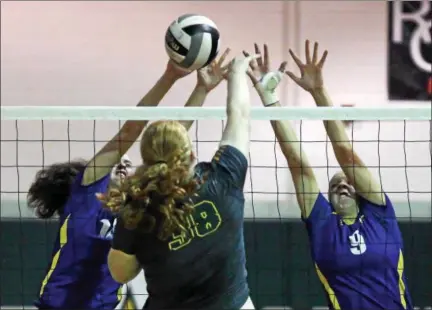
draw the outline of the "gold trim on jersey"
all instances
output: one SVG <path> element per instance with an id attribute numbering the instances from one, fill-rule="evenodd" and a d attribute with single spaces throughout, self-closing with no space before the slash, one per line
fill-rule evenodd
<path id="1" fill-rule="evenodd" d="M 403 306 L 405 310 L 407 306 L 405 296 L 405 290 L 406 292 L 405 284 L 403 279 L 404 267 L 404 259 L 403 255 L 402 250 L 400 250 L 397 268 L 398 273 L 399 277 L 399 287 L 400 295 L 402 306 Z"/>
<path id="2" fill-rule="evenodd" d="M 339 310 L 341 309 L 339 303 L 339 302 L 334 291 L 330 286 L 327 280 L 320 270 L 317 264 L 315 262 L 315 267 L 319 278 L 327 294 L 331 304 L 335 310 Z"/>
<path id="3" fill-rule="evenodd" d="M 40 296 L 42 295 L 47 284 L 50 278 L 58 263 L 62 248 L 64 247 L 67 242 L 67 233 L 68 223 L 70 216 L 70 214 L 65 220 L 60 229 L 59 236 L 59 249 L 54 256 L 49 270 L 46 275 L 42 283 L 40 291 Z"/>

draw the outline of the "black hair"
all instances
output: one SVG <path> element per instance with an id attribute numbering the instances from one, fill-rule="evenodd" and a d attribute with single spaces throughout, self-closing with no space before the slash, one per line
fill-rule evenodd
<path id="1" fill-rule="evenodd" d="M 64 206 L 69 198 L 70 188 L 78 174 L 85 169 L 87 162 L 83 160 L 78 160 L 69 162 L 54 164 L 37 172 L 34 182 L 31 185 L 27 195 L 27 201 L 29 209 L 34 209 L 37 216 L 44 219 L 51 218 L 55 213 L 59 215 L 63 213 Z"/>

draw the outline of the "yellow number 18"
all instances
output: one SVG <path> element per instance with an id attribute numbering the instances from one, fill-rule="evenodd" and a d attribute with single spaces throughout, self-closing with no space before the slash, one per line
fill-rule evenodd
<path id="1" fill-rule="evenodd" d="M 173 235 L 172 239 L 169 243 L 169 248 L 171 251 L 175 251 L 185 247 L 186 246 L 191 243 L 193 238 L 203 238 L 217 231 L 221 224 L 222 220 L 220 215 L 214 203 L 205 199 L 194 206 L 195 210 L 193 214 L 188 217 L 186 225 L 187 229 L 187 232 L 184 232 L 178 235 Z"/>

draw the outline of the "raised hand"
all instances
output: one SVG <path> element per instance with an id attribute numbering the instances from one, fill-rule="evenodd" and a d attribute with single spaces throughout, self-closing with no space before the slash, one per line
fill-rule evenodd
<path id="1" fill-rule="evenodd" d="M 271 72 L 270 65 L 270 59 L 267 45 L 265 43 L 262 54 L 258 44 L 254 43 L 255 53 L 256 54 L 261 56 L 256 59 L 253 59 L 250 63 L 250 69 L 247 73 L 251 80 L 254 85 L 258 83 L 267 73 Z M 288 62 L 282 62 L 279 67 L 278 72 L 284 73 L 287 63 Z M 249 52 L 243 51 L 244 56 L 249 56 Z"/>
<path id="2" fill-rule="evenodd" d="M 247 73 L 251 61 L 260 57 L 260 55 L 249 55 L 245 57 L 237 57 L 232 60 L 229 66 L 229 70 L 228 74 Z"/>
<path id="3" fill-rule="evenodd" d="M 176 64 L 171 60 L 169 60 L 164 74 L 164 77 L 169 80 L 174 82 L 190 74 L 192 71 L 182 68 Z"/>
<path id="4" fill-rule="evenodd" d="M 282 62 L 279 67 L 277 71 L 271 71 L 270 64 L 270 59 L 267 45 L 264 43 L 264 51 L 262 55 L 259 46 L 255 43 L 254 45 L 255 49 L 255 53 L 263 56 L 253 60 L 250 63 L 250 68 L 247 73 L 256 89 L 262 101 L 265 106 L 269 106 L 274 104 L 279 101 L 278 97 L 275 91 L 282 78 L 284 72 L 286 68 L 287 62 Z M 249 52 L 243 51 L 244 56 L 249 56 Z"/>
<path id="5" fill-rule="evenodd" d="M 288 71 L 286 73 L 289 77 L 305 90 L 309 92 L 323 88 L 323 82 L 322 69 L 324 65 L 328 53 L 329 52 L 325 51 L 318 62 L 318 44 L 319 43 L 315 42 L 314 47 L 312 58 L 311 59 L 310 46 L 310 41 L 306 39 L 305 48 L 306 63 L 304 63 L 295 55 L 290 48 L 289 52 L 291 56 L 299 68 L 301 75 L 300 77 L 295 76 L 292 72 Z"/>
<path id="6" fill-rule="evenodd" d="M 224 66 L 224 62 L 226 58 L 229 54 L 231 50 L 228 47 L 221 56 L 216 61 L 216 59 L 209 65 L 197 71 L 198 80 L 197 85 L 202 87 L 208 92 L 209 92 L 219 85 L 221 81 L 227 77 L 229 66 L 229 64 Z"/>

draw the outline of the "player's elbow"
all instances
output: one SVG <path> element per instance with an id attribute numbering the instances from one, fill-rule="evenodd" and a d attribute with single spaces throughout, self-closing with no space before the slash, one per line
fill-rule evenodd
<path id="1" fill-rule="evenodd" d="M 117 283 L 124 284 L 128 283 L 129 281 L 125 276 L 120 273 L 122 272 L 118 272 L 111 268 L 109 268 L 111 276 Z"/>
<path id="2" fill-rule="evenodd" d="M 108 256 L 108 267 L 111 275 L 114 280 L 119 283 L 123 284 L 127 283 L 136 277 L 139 272 L 139 265 L 136 260 L 135 256 L 126 254 L 120 251 L 116 250 L 111 250 Z"/>

